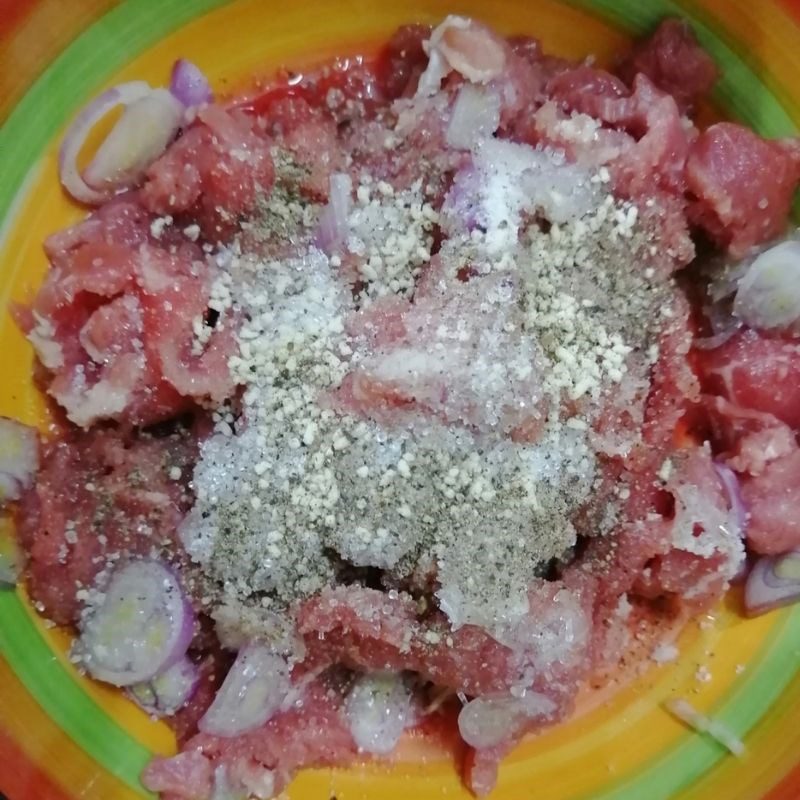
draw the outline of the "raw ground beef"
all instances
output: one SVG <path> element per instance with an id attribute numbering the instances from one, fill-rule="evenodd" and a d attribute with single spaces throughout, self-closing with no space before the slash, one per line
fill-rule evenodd
<path id="1" fill-rule="evenodd" d="M 75 624 L 102 573 L 131 557 L 156 555 L 187 567 L 178 528 L 195 499 L 191 474 L 203 440 L 224 425 L 232 436 L 243 394 L 232 366 L 249 356 L 236 334 L 246 317 L 226 302 L 225 265 L 242 242 L 265 255 L 285 254 L 314 235 L 302 209 L 318 214 L 331 195 L 331 176 L 344 174 L 357 188 L 364 172 L 392 195 L 419 190 L 438 213 L 457 176 L 470 176 L 470 153 L 450 145 L 449 118 L 466 81 L 453 72 L 426 98 L 431 28 L 415 24 L 398 29 L 375 62 L 354 59 L 224 106 L 209 104 L 149 169 L 141 186 L 118 196 L 44 244 L 52 269 L 31 305 L 14 312 L 40 358 L 40 383 L 70 420 L 62 434 L 44 443 L 37 481 L 15 509 L 31 594 L 42 613 L 60 624 Z M 700 312 L 674 287 L 650 361 L 626 377 L 590 428 L 598 454 L 593 496 L 574 514 L 578 541 L 529 585 L 527 612 L 505 631 L 468 623 L 454 629 L 436 598 L 436 569 L 419 567 L 389 586 L 364 565 L 334 565 L 341 580 L 297 601 L 291 610 L 304 655 L 294 666 L 292 682 L 303 689 L 302 702 L 282 709 L 258 729 L 228 739 L 196 730 L 230 664 L 198 594 L 193 599 L 202 619 L 189 654 L 202 671 L 201 689 L 173 720 L 183 751 L 173 758 L 153 760 L 142 780 L 167 800 L 205 800 L 222 792 L 271 798 L 304 766 L 348 764 L 360 756 L 342 706 L 351 673 L 388 671 L 413 674 L 418 685 L 461 697 L 510 700 L 521 687 L 550 701 L 549 711 L 511 724 L 506 734 L 485 747 L 467 747 L 464 780 L 478 796 L 493 789 L 499 762 L 524 734 L 568 716 L 577 689 L 605 666 L 612 636 L 626 636 L 631 601 L 655 617 L 709 608 L 741 568 L 746 550 L 774 555 L 800 545 L 800 344 L 745 328 L 714 349 L 692 350 Z M 696 283 L 694 234 L 701 233 L 735 258 L 782 233 L 800 173 L 800 149 L 795 141 L 769 141 L 730 121 L 699 131 L 689 115 L 713 87 L 718 71 L 684 22 L 669 19 L 622 60 L 617 74 L 547 56 L 534 38 L 503 39 L 478 24 L 445 32 L 443 40 L 495 96 L 498 139 L 562 150 L 568 163 L 594 171 L 657 237 L 647 268 L 665 282 L 675 272 Z M 512 285 L 482 276 L 477 259 L 451 275 L 441 247 L 447 230 L 429 225 L 430 242 L 404 296 L 390 292 L 346 317 L 346 335 L 371 352 L 326 399 L 332 407 L 390 427 L 417 415 L 534 445 L 544 431 L 545 406 L 510 402 L 535 392 L 536 372 L 498 412 L 485 403 L 470 368 L 475 356 L 455 342 L 440 363 L 424 360 L 442 325 L 480 313 L 486 326 L 513 332 L 513 321 L 491 319 L 484 298 Z M 723 460 L 738 473 L 750 515 L 745 542 L 737 532 L 734 506 L 713 460 Z M 334 257 L 355 294 L 370 287 L 364 244 L 350 252 L 348 240 Z M 373 272 L 403 246 L 398 238 L 370 263 Z M 456 700 L 443 704 L 442 724 L 452 725 Z M 518 224 L 538 224 L 546 234 L 552 223 L 541 216 Z M 194 427 L 170 424 L 179 414 L 194 420 Z M 579 393 L 569 409 L 578 416 L 582 408 Z M 480 231 L 478 220 L 458 220 Z"/>

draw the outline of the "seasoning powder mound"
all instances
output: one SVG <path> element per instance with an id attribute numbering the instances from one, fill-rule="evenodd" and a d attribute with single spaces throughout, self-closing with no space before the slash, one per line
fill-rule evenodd
<path id="1" fill-rule="evenodd" d="M 528 613 L 528 585 L 555 559 L 566 555 L 577 539 L 573 519 L 589 499 L 603 448 L 593 428 L 627 384 L 645 383 L 659 329 L 659 308 L 668 300 L 673 286 L 647 266 L 648 234 L 637 228 L 635 207 L 614 202 L 593 179 L 590 186 L 598 201 L 557 225 L 520 217 L 518 238 L 498 253 L 495 238 L 478 231 L 451 232 L 437 255 L 437 273 L 425 292 L 403 308 L 413 327 L 401 349 L 353 333 L 349 324 L 356 312 L 386 295 L 411 296 L 421 271 L 429 268 L 435 212 L 422 199 L 420 184 L 403 191 L 366 179 L 358 189 L 349 222 L 349 249 L 358 262 L 362 289 L 354 294 L 338 266 L 341 262 L 303 243 L 293 256 L 269 260 L 234 248 L 216 254 L 222 272 L 215 294 L 244 321 L 238 333 L 240 351 L 229 366 L 243 388 L 240 411 L 217 414 L 216 431 L 203 445 L 193 480 L 196 502 L 181 530 L 188 551 L 207 579 L 206 600 L 235 628 L 230 608 L 244 609 L 241 625 L 273 627 L 277 612 L 358 570 L 375 569 L 387 586 L 418 586 L 432 592 L 453 626 L 477 624 L 500 636 Z M 334 395 L 354 369 L 387 380 L 411 381 L 424 399 L 424 385 L 434 377 L 446 387 L 435 408 L 412 407 L 393 417 L 367 419 L 333 401 Z M 534 417 L 536 435 L 509 435 L 509 426 Z M 463 280 L 466 265 L 475 279 Z"/>

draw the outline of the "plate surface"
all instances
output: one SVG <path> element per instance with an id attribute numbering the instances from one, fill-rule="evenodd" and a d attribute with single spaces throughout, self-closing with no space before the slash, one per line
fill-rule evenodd
<path id="1" fill-rule="evenodd" d="M 267 76 L 284 63 L 298 69 L 338 53 L 367 52 L 405 21 L 435 21 L 452 11 L 482 17 L 503 32 L 537 34 L 550 52 L 575 58 L 591 53 L 607 64 L 632 35 L 648 30 L 665 14 L 686 15 L 725 73 L 714 98 L 720 110 L 773 137 L 795 133 L 800 117 L 800 0 L 679 0 L 572 0 L 495 0 L 490 4 L 473 0 L 306 0 L 292 4 L 261 0 L 128 0 L 117 5 L 106 0 L 0 0 L 0 223 L 0 306 L 30 298 L 47 265 L 40 244 L 46 234 L 79 218 L 81 212 L 65 200 L 58 187 L 55 152 L 65 121 L 103 87 L 135 77 L 163 85 L 175 57 L 185 56 L 200 64 L 220 92 L 230 91 L 255 73 Z M 523 744 L 503 765 L 495 800 L 797 800 L 800 796 L 800 719 L 800 607 L 746 622 L 737 613 L 737 597 L 729 597 L 724 606 L 683 632 L 678 663 L 654 668 L 618 692 L 587 696 L 576 719 Z M 42 624 L 21 593 L 0 590 L 0 790 L 12 800 L 128 800 L 146 796 L 137 776 L 152 753 L 170 753 L 174 745 L 167 727 L 150 720 L 113 691 L 79 677 L 65 657 L 67 636 Z M 287 793 L 292 800 L 466 799 L 450 755 L 423 740 L 410 739 L 391 765 L 365 765 L 354 769 L 306 771 Z M 0 390 L 0 414 L 46 425 L 43 406 L 31 383 L 32 352 L 4 312 L 0 318 L 4 372 Z M 680 695 L 720 718 L 745 739 L 749 750 L 741 760 L 726 755 L 717 745 L 686 730 L 659 708 L 664 699 Z M 712 674 L 708 683 L 695 678 L 701 664 Z"/>

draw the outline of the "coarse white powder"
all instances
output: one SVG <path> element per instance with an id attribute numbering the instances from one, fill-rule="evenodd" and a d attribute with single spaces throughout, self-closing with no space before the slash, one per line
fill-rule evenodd
<path id="1" fill-rule="evenodd" d="M 538 151 L 536 158 L 552 177 L 533 204 L 553 219 L 546 225 L 526 224 L 523 198 L 499 249 L 497 231 L 509 227 L 489 216 L 492 230 L 450 231 L 426 288 L 402 314 L 408 337 L 400 341 L 357 329 L 357 311 L 388 295 L 409 296 L 430 262 L 436 212 L 424 201 L 420 183 L 399 192 L 387 183 L 363 177 L 349 221 L 348 249 L 359 265 L 361 292 L 354 298 L 337 257 L 329 258 L 301 239 L 291 255 L 273 258 L 244 254 L 235 246 L 216 255 L 221 274 L 214 287 L 214 310 L 243 319 L 238 335 L 240 352 L 229 365 L 243 388 L 240 414 L 218 413 L 215 434 L 203 444 L 193 480 L 197 500 L 181 530 L 188 551 L 208 580 L 207 596 L 234 639 L 236 608 L 243 609 L 242 624 L 252 631 L 254 616 L 273 626 L 275 614 L 356 570 L 379 570 L 384 582 L 430 587 L 453 627 L 474 623 L 509 641 L 528 611 L 528 587 L 553 559 L 566 556 L 577 538 L 571 518 L 589 498 L 597 464 L 593 425 L 612 395 L 643 379 L 657 328 L 650 312 L 671 288 L 632 266 L 645 240 L 636 241 L 636 207 L 612 201 L 586 173 L 586 192 L 563 205 L 559 195 L 576 170 Z M 338 397 L 347 377 L 355 375 L 375 386 L 391 386 L 414 400 L 409 408 L 365 418 Z M 468 201 L 496 206 L 502 198 L 496 194 Z M 517 152 L 513 149 L 497 158 L 507 171 Z M 467 263 L 476 278 L 465 281 L 460 271 Z"/>

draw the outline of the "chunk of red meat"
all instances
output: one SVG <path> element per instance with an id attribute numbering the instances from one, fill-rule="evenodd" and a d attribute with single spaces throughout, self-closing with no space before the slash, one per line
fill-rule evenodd
<path id="1" fill-rule="evenodd" d="M 142 775 L 142 781 L 151 791 L 162 793 L 164 798 L 186 798 L 190 800 L 203 800 L 212 796 L 213 784 L 213 764 L 199 749 L 187 750 L 169 758 L 156 758 L 147 766 Z"/>
<path id="2" fill-rule="evenodd" d="M 584 65 L 580 65 L 554 75 L 547 84 L 547 94 L 566 111 L 586 114 L 605 123 L 617 124 L 620 120 L 619 106 L 614 101 L 628 97 L 631 93 L 620 79 L 604 70 Z"/>
<path id="3" fill-rule="evenodd" d="M 127 441 L 114 431 L 96 429 L 89 433 L 75 433 L 66 439 L 45 445 L 36 484 L 22 498 L 17 519 L 20 541 L 29 557 L 27 568 L 28 586 L 34 600 L 42 603 L 46 616 L 61 624 L 75 623 L 80 607 L 75 588 L 92 586 L 95 576 L 107 566 L 109 554 L 146 554 L 174 541 L 176 528 L 187 508 L 188 499 L 183 482 L 169 479 L 170 468 L 177 467 L 188 479 L 196 454 L 196 444 L 187 434 L 176 434 L 160 439 L 144 437 Z"/>
<path id="4" fill-rule="evenodd" d="M 34 301 L 33 308 L 38 314 L 57 323 L 61 316 L 71 316 L 75 303 L 90 306 L 96 301 L 89 297 L 80 297 L 84 294 L 102 298 L 111 298 L 131 288 L 133 284 L 133 269 L 135 254 L 128 246 L 99 241 L 83 243 L 71 250 L 56 257 L 54 268 L 50 270 Z"/>
<path id="5" fill-rule="evenodd" d="M 794 143 L 763 139 L 747 128 L 730 122 L 722 122 L 711 126 L 692 143 L 686 166 L 686 179 L 693 201 L 689 208 L 690 218 L 720 245 L 726 247 L 734 257 L 743 257 L 751 247 L 779 235 L 785 228 L 794 192 L 800 178 L 800 153 Z"/>
<path id="6" fill-rule="evenodd" d="M 513 653 L 481 629 L 468 625 L 451 632 L 449 624 L 439 613 L 424 625 L 417 622 L 417 605 L 410 596 L 403 594 L 389 596 L 376 590 L 353 587 L 343 587 L 323 592 L 302 604 L 298 611 L 298 632 L 305 638 L 308 662 L 312 665 L 341 663 L 362 670 L 415 670 L 438 685 L 477 694 L 507 689 L 513 670 Z M 431 632 L 439 635 L 429 637 L 439 642 L 435 645 L 424 635 Z M 453 645 L 448 646 L 444 640 L 450 636 Z"/>
<path id="7" fill-rule="evenodd" d="M 150 216 L 140 203 L 136 192 L 126 192 L 107 201 L 84 220 L 64 230 L 51 235 L 44 241 L 44 251 L 54 266 L 64 266 L 64 262 L 69 260 L 74 250 L 81 245 L 102 243 L 130 248 L 148 241 L 150 237 Z"/>
<path id="8" fill-rule="evenodd" d="M 698 352 L 696 358 L 704 389 L 709 394 L 720 395 L 739 407 L 770 414 L 796 431 L 800 428 L 800 345 L 794 342 L 763 337 L 754 331 L 746 330 L 737 333 L 718 348 Z"/>
<path id="9" fill-rule="evenodd" d="M 542 63 L 532 57 L 532 53 L 523 51 L 524 54 L 518 54 L 512 50 L 507 53 L 505 67 L 501 76 L 493 81 L 492 85 L 500 99 L 500 129 L 517 139 L 519 129 L 546 99 L 545 90 L 547 78 Z"/>
<path id="10" fill-rule="evenodd" d="M 632 92 L 617 78 L 609 73 L 585 65 L 560 72 L 549 81 L 548 89 L 553 101 L 546 103 L 531 117 L 521 133 L 522 140 L 564 147 L 568 157 L 588 167 L 608 164 L 616 193 L 639 204 L 643 222 L 657 229 L 667 258 L 662 258 L 666 270 L 671 271 L 689 262 L 695 254 L 686 219 L 685 182 L 684 173 L 690 145 L 696 134 L 694 128 L 686 125 L 673 98 L 660 90 L 644 75 L 636 76 Z"/>
<path id="11" fill-rule="evenodd" d="M 413 94 L 418 79 L 428 62 L 428 57 L 423 48 L 423 44 L 430 36 L 432 28 L 428 25 L 413 24 L 399 27 L 394 33 L 380 54 L 376 65 L 376 69 L 379 85 L 388 101 L 404 95 Z"/>
<path id="12" fill-rule="evenodd" d="M 702 49 L 689 25 L 685 20 L 672 18 L 662 21 L 653 34 L 635 45 L 632 51 L 619 68 L 619 75 L 631 86 L 637 74 L 644 74 L 660 89 L 673 97 L 681 110 L 690 109 L 711 90 L 720 73 L 710 55 Z"/>
<path id="13" fill-rule="evenodd" d="M 668 552 L 655 555 L 637 581 L 636 591 L 648 597 L 675 595 L 694 606 L 704 607 L 718 598 L 741 567 L 744 557 L 742 538 L 745 532 L 740 529 L 735 509 L 708 452 L 701 448 L 695 448 L 672 458 L 677 464 L 665 487 L 674 497 L 674 512 Z"/>
<path id="14" fill-rule="evenodd" d="M 695 447 L 671 454 L 672 473 L 666 485 L 658 476 L 664 454 L 654 457 L 650 450 L 641 454 L 640 462 L 631 465 L 626 477 L 629 495 L 621 516 L 621 523 L 613 535 L 592 539 L 583 555 L 567 570 L 567 574 L 586 572 L 597 579 L 595 614 L 595 628 L 602 634 L 602 622 L 618 606 L 619 598 L 627 592 L 639 592 L 648 597 L 675 596 L 678 600 L 691 602 L 694 607 L 705 607 L 718 598 L 720 592 L 740 567 L 744 554 L 728 496 L 708 453 Z"/>
<path id="15" fill-rule="evenodd" d="M 541 62 L 544 57 L 540 40 L 533 37 L 525 35 L 516 35 L 506 38 L 513 54 L 523 58 L 533 65 Z"/>
<path id="16" fill-rule="evenodd" d="M 352 336 L 360 338 L 370 350 L 383 344 L 391 344 L 404 341 L 408 334 L 405 317 L 409 309 L 409 300 L 392 294 L 380 297 L 364 308 L 360 309 L 346 320 L 346 330 Z"/>
<path id="17" fill-rule="evenodd" d="M 134 424 L 149 424 L 185 410 L 193 399 L 226 397 L 234 387 L 226 362 L 236 349 L 232 326 L 213 332 L 202 351 L 192 352 L 195 322 L 205 316 L 213 276 L 203 262 L 196 261 L 197 247 L 185 242 L 169 252 L 147 242 L 131 247 L 106 242 L 104 236 L 85 242 L 85 228 L 63 245 L 68 248 L 57 257 L 60 265 L 50 270 L 29 314 L 22 316 L 21 323 L 49 374 L 44 380 L 49 393 L 64 407 L 70 420 L 84 428 L 99 419 L 122 419 Z"/>
<path id="18" fill-rule="evenodd" d="M 696 136 L 696 131 L 686 126 L 682 120 L 674 99 L 669 95 L 662 92 L 645 76 L 639 74 L 634 81 L 633 93 L 630 97 L 607 104 L 608 114 L 603 121 L 616 126 L 622 126 L 638 138 L 636 145 L 624 152 L 615 166 L 618 174 L 615 179 L 616 186 L 634 196 L 638 194 L 646 195 L 653 182 L 660 188 L 677 195 L 683 192 L 685 186 L 684 171 L 691 141 Z"/>
<path id="19" fill-rule="evenodd" d="M 669 448 L 674 438 L 678 424 L 693 404 L 699 401 L 700 385 L 688 358 L 692 341 L 689 318 L 690 308 L 687 300 L 676 292 L 671 305 L 672 314 L 667 320 L 659 339 L 658 359 L 652 370 L 650 393 L 648 397 L 645 412 L 643 436 L 646 443 L 656 449 Z"/>
<path id="20" fill-rule="evenodd" d="M 99 364 L 112 360 L 120 354 L 129 350 L 131 341 L 141 334 L 142 328 L 140 307 L 137 298 L 132 295 L 121 295 L 107 304 L 98 308 L 90 317 L 80 331 L 79 338 L 82 346 L 92 360 Z"/>
<path id="21" fill-rule="evenodd" d="M 199 110 L 197 122 L 158 159 L 148 169 L 141 193 L 142 202 L 149 211 L 159 214 L 176 214 L 187 211 L 198 222 L 205 237 L 212 241 L 225 240 L 237 230 L 241 219 L 253 211 L 259 190 L 268 194 L 274 181 L 274 170 L 268 142 L 255 131 L 253 118 L 239 111 L 228 111 L 213 105 Z"/>
<path id="22" fill-rule="evenodd" d="M 154 374 L 142 352 L 143 329 L 140 306 L 135 291 L 135 254 L 125 247 L 98 241 L 83 244 L 73 250 L 62 266 L 51 269 L 33 305 L 32 313 L 24 327 L 44 366 L 51 370 L 46 390 L 65 408 L 70 420 L 84 427 L 99 418 L 118 418 L 127 409 L 131 421 L 148 421 L 169 415 L 186 404 Z"/>
<path id="23" fill-rule="evenodd" d="M 730 577 L 725 568 L 725 555 L 716 554 L 708 558 L 678 549 L 674 549 L 663 555 L 656 556 L 638 578 L 633 588 L 635 595 L 652 599 L 673 595 L 680 597 L 682 602 L 699 609 L 706 608 L 712 603 L 720 598 L 727 588 Z"/>
<path id="24" fill-rule="evenodd" d="M 506 323 L 515 312 L 515 304 L 486 301 L 502 292 L 512 297 L 517 288 L 505 284 L 503 276 L 492 276 L 463 282 L 456 279 L 443 282 L 429 275 L 425 280 L 425 292 L 403 310 L 397 302 L 381 301 L 379 310 L 356 316 L 348 323 L 363 354 L 357 367 L 346 377 L 334 398 L 339 406 L 389 424 L 401 421 L 404 413 L 413 411 L 482 430 L 496 430 L 507 434 L 515 430 L 531 432 L 538 429 L 536 423 L 542 418 L 536 402 L 540 396 L 537 374 L 538 351 L 526 341 L 508 333 Z M 481 318 L 482 326 L 465 330 L 463 319 Z M 515 366 L 498 377 L 503 358 Z M 519 397 L 529 398 L 527 404 L 519 404 Z M 363 334 L 356 331 L 358 324 L 364 325 Z"/>
<path id="25" fill-rule="evenodd" d="M 206 776 L 224 774 L 227 783 L 236 794 L 248 789 L 248 777 L 259 775 L 274 782 L 269 796 L 281 792 L 295 772 L 304 767 L 333 765 L 343 766 L 354 760 L 358 753 L 341 706 L 341 694 L 335 690 L 331 691 L 322 679 L 307 686 L 302 702 L 277 714 L 262 727 L 236 737 L 226 738 L 200 734 L 188 742 L 184 752 L 173 758 L 155 758 L 143 773 L 143 783 L 152 790 L 168 791 L 177 800 L 207 800 L 213 795 L 213 781 L 207 781 Z M 198 781 L 196 786 L 181 783 L 180 778 L 189 759 L 197 768 Z M 205 761 L 208 766 L 201 764 L 199 759 Z"/>
<path id="26" fill-rule="evenodd" d="M 628 132 L 637 142 L 623 148 L 619 157 L 615 162 L 618 188 L 632 195 L 653 189 L 653 183 L 669 191 L 683 192 L 683 172 L 693 131 L 684 125 L 674 99 L 659 89 L 644 75 L 637 75 L 631 92 L 616 76 L 584 65 L 558 75 L 549 82 L 548 89 L 553 99 L 568 111 L 589 115 L 608 127 Z"/>
<path id="27" fill-rule="evenodd" d="M 617 528 L 613 535 L 595 538 L 590 541 L 587 549 L 578 562 L 567 570 L 567 576 L 574 571 L 598 577 L 598 584 L 595 615 L 595 625 L 600 624 L 617 607 L 620 597 L 631 590 L 648 561 L 657 556 L 668 552 L 671 527 L 671 521 L 654 515 L 652 519 L 640 519 L 634 522 L 627 522 Z M 631 488 L 632 493 L 640 492 L 645 496 L 653 494 L 653 476 L 648 478 L 642 487 L 637 481 Z"/>
<path id="28" fill-rule="evenodd" d="M 781 554 L 800 547 L 800 449 L 796 448 L 793 452 L 771 461 L 758 476 L 742 481 L 742 494 L 749 511 L 747 539 L 749 546 L 757 553 L 768 555 Z"/>
<path id="29" fill-rule="evenodd" d="M 576 112 L 567 113 L 553 101 L 547 101 L 531 115 L 524 115 L 517 121 L 512 133 L 514 137 L 528 144 L 547 146 L 563 150 L 569 160 L 587 168 L 595 168 L 614 162 L 633 142 L 632 137 L 625 132 L 601 127 L 595 119 L 587 114 Z"/>
<path id="30" fill-rule="evenodd" d="M 506 691 L 525 676 L 534 688 L 563 703 L 579 677 L 587 671 L 589 660 L 587 622 L 594 589 L 583 577 L 576 577 L 567 584 L 542 582 L 530 589 L 530 612 L 508 635 L 514 642 L 514 648 L 505 646 L 480 627 L 465 625 L 453 631 L 443 614 L 437 612 L 418 622 L 416 605 L 410 596 L 402 594 L 392 597 L 375 590 L 350 587 L 328 590 L 302 604 L 298 610 L 298 632 L 304 637 L 309 665 L 343 663 L 354 668 L 369 670 L 413 670 L 439 686 L 475 695 Z M 571 637 L 563 642 L 558 631 L 565 624 Z"/>
<path id="31" fill-rule="evenodd" d="M 720 397 L 706 396 L 704 400 L 712 435 L 715 452 L 735 471 L 753 476 L 761 474 L 770 462 L 794 452 L 797 448 L 795 436 L 790 427 L 771 414 L 742 408 Z"/>
<path id="32" fill-rule="evenodd" d="M 207 342 L 199 350 L 196 345 L 195 322 L 204 320 L 208 307 L 209 289 L 205 283 L 193 278 L 184 277 L 176 279 L 160 291 L 144 292 L 142 298 L 146 334 L 145 347 L 160 375 L 182 396 L 197 398 L 208 397 L 219 402 L 232 394 L 235 385 L 227 364 L 238 348 L 234 327 L 229 320 L 212 331 Z"/>
<path id="33" fill-rule="evenodd" d="M 332 173 L 344 171 L 346 166 L 345 153 L 338 140 L 336 126 L 333 120 L 322 118 L 308 120 L 294 126 L 279 139 L 279 144 L 288 151 L 293 162 L 301 169 L 303 174 L 298 183 L 299 188 L 307 197 L 318 202 L 324 202 L 328 199 L 330 177 Z"/>

